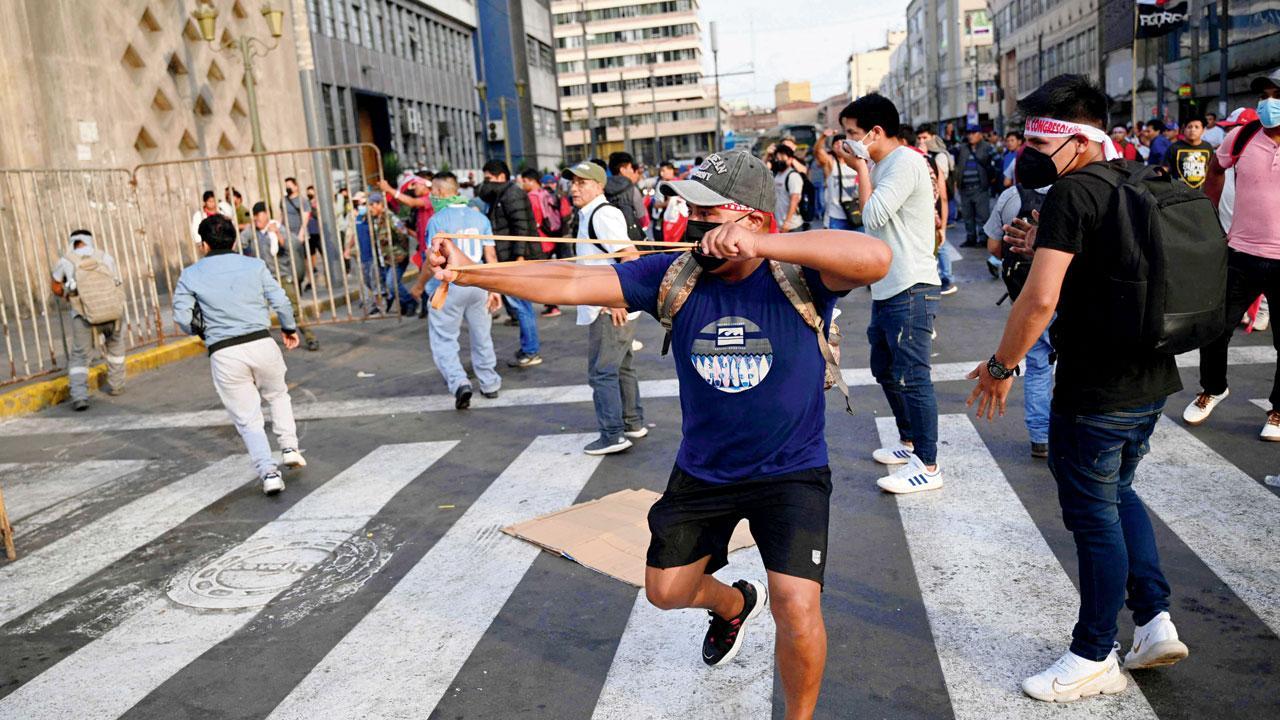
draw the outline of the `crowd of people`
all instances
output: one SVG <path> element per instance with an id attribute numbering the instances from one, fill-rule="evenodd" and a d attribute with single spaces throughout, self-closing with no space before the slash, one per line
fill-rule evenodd
<path id="1" fill-rule="evenodd" d="M 519 372 L 543 363 L 538 321 L 573 305 L 587 340 L 587 371 L 598 427 L 586 454 L 622 453 L 648 433 L 634 366 L 636 324 L 645 313 L 662 323 L 679 382 L 683 434 L 666 490 L 651 511 L 646 593 L 659 609 L 702 608 L 711 615 L 701 654 L 708 666 L 733 660 L 748 624 L 770 603 L 777 628 L 777 658 L 789 717 L 810 717 L 820 688 L 827 647 L 821 613 L 831 481 L 825 433 L 825 388 L 844 386 L 836 353 L 853 351 L 838 325 L 838 301 L 857 287 L 871 291 L 866 358 L 896 422 L 898 441 L 867 454 L 890 470 L 876 482 L 884 492 L 906 495 L 945 487 L 931 359 L 941 298 L 956 288 L 944 231 L 959 215 L 965 226 L 964 246 L 984 248 L 1013 302 L 998 346 L 969 376 L 978 417 L 1002 417 L 1014 378 L 1024 373 L 1025 420 L 1032 456 L 1047 459 L 1079 558 L 1081 607 L 1068 652 L 1022 683 L 1027 696 L 1054 703 L 1122 691 L 1128 670 L 1170 665 L 1189 655 L 1169 615 L 1171 587 L 1163 574 L 1150 521 L 1131 484 L 1168 397 L 1182 389 L 1174 354 L 1199 349 L 1201 389 L 1182 417 L 1200 425 L 1227 396 L 1227 349 L 1242 315 L 1259 330 L 1258 299 L 1280 290 L 1280 70 L 1252 82 L 1259 102 L 1228 117 L 1108 126 L 1108 97 L 1083 76 L 1057 76 L 1018 102 L 1024 127 L 999 138 L 988 130 L 905 126 L 892 99 L 871 93 L 850 103 L 811 149 L 784 137 L 759 157 L 743 151 L 713 151 L 682 175 L 666 162 L 650 177 L 627 152 L 575 163 L 556 176 L 488 161 L 480 183 L 445 172 L 414 174 L 340 200 L 343 258 L 361 266 L 367 312 L 426 316 L 431 355 L 460 411 L 469 407 L 476 387 L 489 399 L 502 389 L 490 325 L 504 310 L 520 333 L 520 349 L 506 364 Z M 174 300 L 175 320 L 208 344 L 214 383 L 271 494 L 284 488 L 264 431 L 260 400 L 268 401 L 285 465 L 305 465 L 294 434 L 281 354 L 269 335 L 272 311 L 291 350 L 305 331 L 287 277 L 311 282 L 324 250 L 313 191 L 289 179 L 278 224 L 261 202 L 246 214 L 239 193 L 207 194 L 192 224 L 205 258 L 183 271 Z M 741 519 L 749 519 L 768 579 L 724 584 L 711 574 L 725 565 L 730 534 Z M 53 274 L 61 294 L 77 275 L 111 263 L 79 230 Z M 1260 438 L 1280 442 L 1280 366 Z M 1116 617 L 1127 600 L 1137 626 L 1130 651 L 1120 655 Z M 462 325 L 469 334 L 470 374 L 459 356 Z M 652 245 L 685 242 L 679 252 L 641 253 Z"/>

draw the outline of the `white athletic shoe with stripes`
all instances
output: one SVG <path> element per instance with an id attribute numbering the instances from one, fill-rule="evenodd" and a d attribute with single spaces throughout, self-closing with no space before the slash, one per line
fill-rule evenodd
<path id="1" fill-rule="evenodd" d="M 1047 702 L 1071 702 L 1087 697 L 1102 694 L 1110 695 L 1122 692 L 1127 686 L 1127 677 L 1121 672 L 1116 650 L 1112 650 L 1103 661 L 1088 660 L 1068 651 L 1047 669 L 1024 680 L 1022 684 L 1023 691 L 1030 697 Z"/>
<path id="2" fill-rule="evenodd" d="M 902 444 L 880 448 L 873 451 L 872 456 L 875 461 L 884 465 L 901 465 L 906 464 L 914 457 L 913 448 Z"/>
<path id="3" fill-rule="evenodd" d="M 930 472 L 924 464 L 915 456 L 911 455 L 909 461 L 906 465 L 888 476 L 877 480 L 877 485 L 884 491 L 897 494 L 905 494 L 940 489 L 944 485 L 942 473 L 940 468 Z"/>

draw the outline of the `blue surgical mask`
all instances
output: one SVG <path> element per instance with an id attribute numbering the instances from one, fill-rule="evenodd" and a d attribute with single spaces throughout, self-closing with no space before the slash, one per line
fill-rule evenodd
<path id="1" fill-rule="evenodd" d="M 1269 129 L 1273 128 L 1280 127 L 1280 98 L 1267 98 L 1259 100 L 1257 107 L 1257 113 L 1262 126 Z"/>

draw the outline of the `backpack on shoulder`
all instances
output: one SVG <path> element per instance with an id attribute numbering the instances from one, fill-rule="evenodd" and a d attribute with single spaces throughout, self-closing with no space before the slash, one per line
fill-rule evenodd
<path id="1" fill-rule="evenodd" d="M 74 310 L 90 324 L 95 325 L 115 322 L 123 318 L 125 301 L 123 289 L 118 285 L 115 277 L 106 263 L 104 253 L 95 250 L 91 255 L 82 255 L 69 253 L 63 257 L 74 266 L 75 289 L 68 298 Z"/>
<path id="2" fill-rule="evenodd" d="M 1027 281 L 1033 259 L 1010 252 L 1010 246 L 1005 242 L 1002 256 L 1000 276 L 1006 287 L 1007 295 L 1011 302 L 1016 301 Z M 1042 207 L 1045 194 L 1025 188 L 1019 184 L 1015 186 L 1018 190 L 1020 201 L 1020 209 L 1016 217 L 1030 221 L 1033 213 Z"/>
<path id="3" fill-rule="evenodd" d="M 1213 206 L 1206 195 L 1134 161 L 1114 161 L 1104 166 L 1093 165 L 1080 171 L 1103 180 L 1115 189 L 1108 205 L 1106 226 L 1114 233 L 1112 242 L 1104 246 L 1107 272 L 1101 292 L 1090 300 L 1099 323 L 1100 339 L 1134 349 L 1177 354 L 1201 348 L 1221 336 L 1228 324 L 1225 316 L 1228 252 L 1226 239 Z"/>
<path id="4" fill-rule="evenodd" d="M 823 390 L 838 387 L 845 398 L 847 411 L 853 415 L 847 385 L 842 376 L 839 366 L 841 332 L 837 324 L 833 321 L 828 332 L 801 270 L 800 266 L 769 260 L 770 270 L 776 282 L 795 310 L 815 333 L 820 351 L 826 364 Z M 684 252 L 670 265 L 660 284 L 657 302 L 658 318 L 665 331 L 662 355 L 669 354 L 674 317 L 686 302 L 696 286 L 703 270 L 688 252 Z"/>
<path id="5" fill-rule="evenodd" d="M 802 180 L 802 189 L 800 195 L 800 202 L 796 212 L 804 222 L 811 222 L 817 219 L 817 191 L 816 187 L 805 173 L 794 170 L 788 172 L 799 175 Z"/>
<path id="6" fill-rule="evenodd" d="M 645 239 L 645 232 L 639 222 L 637 213 L 631 202 L 630 193 L 633 186 L 629 185 L 623 192 L 611 194 L 606 193 L 607 203 L 620 209 L 626 222 L 628 239 L 634 241 L 641 241 Z"/>

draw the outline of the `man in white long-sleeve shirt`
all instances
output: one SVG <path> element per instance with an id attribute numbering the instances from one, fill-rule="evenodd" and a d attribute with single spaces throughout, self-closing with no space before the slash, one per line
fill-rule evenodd
<path id="1" fill-rule="evenodd" d="M 889 244 L 894 256 L 888 275 L 872 285 L 872 316 L 868 331 L 871 370 L 884 391 L 900 432 L 900 445 L 877 449 L 872 455 L 880 464 L 905 466 L 877 482 L 881 489 L 899 494 L 939 489 L 944 483 L 937 462 L 937 405 L 931 378 L 931 345 L 934 320 L 940 298 L 941 286 L 935 253 L 935 230 L 933 189 L 925 157 L 897 141 L 900 116 L 892 101 L 877 94 L 867 94 L 847 106 L 839 116 L 848 141 L 837 145 L 837 155 L 853 167 L 858 177 L 868 179 L 858 185 L 865 232 Z M 875 165 L 869 172 L 868 159 Z"/>

